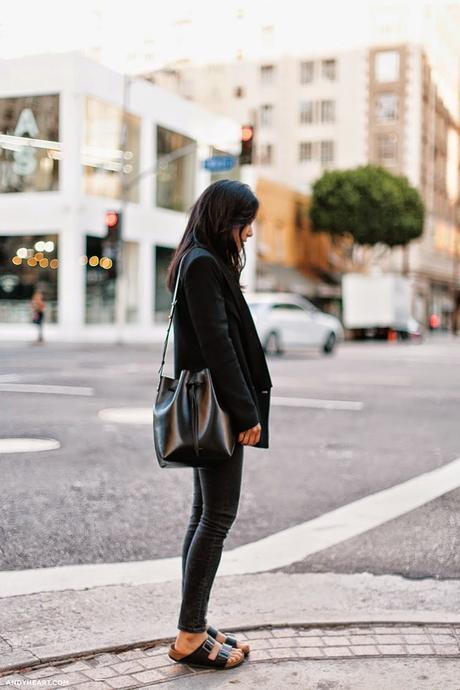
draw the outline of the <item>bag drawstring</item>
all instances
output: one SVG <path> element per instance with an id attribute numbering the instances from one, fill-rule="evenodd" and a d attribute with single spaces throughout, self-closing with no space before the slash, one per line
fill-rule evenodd
<path id="1" fill-rule="evenodd" d="M 192 434 L 193 444 L 196 456 L 199 457 L 199 439 L 198 435 L 199 431 L 199 406 L 198 404 L 196 387 L 202 384 L 199 381 L 193 380 L 187 382 L 188 387 L 189 387 L 191 403 L 191 418 Z"/>

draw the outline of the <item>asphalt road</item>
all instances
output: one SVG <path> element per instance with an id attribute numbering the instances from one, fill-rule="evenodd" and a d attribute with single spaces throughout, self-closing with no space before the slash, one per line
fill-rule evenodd
<path id="1" fill-rule="evenodd" d="M 189 510 L 192 486 L 192 470 L 159 469 L 154 455 L 151 427 L 103 422 L 97 412 L 108 407 L 150 407 L 153 402 L 161 347 L 46 344 L 42 346 L 4 344 L 0 347 L 0 437 L 48 437 L 60 440 L 61 449 L 37 453 L 0 453 L 0 570 L 10 570 L 70 564 L 140 560 L 179 555 Z M 314 352 L 269 358 L 274 387 L 272 396 L 362 402 L 363 410 L 333 410 L 273 405 L 271 416 L 271 449 L 245 448 L 244 480 L 239 515 L 226 542 L 226 549 L 241 545 L 297 524 L 441 466 L 460 457 L 460 342 L 446 337 L 420 344 L 344 344 L 332 358 Z M 284 570 L 301 572 L 312 571 L 398 573 L 408 577 L 460 578 L 460 488 L 424 506 L 364 534 L 291 565 Z M 19 392 L 17 384 L 91 387 L 94 395 Z M 8 383 L 13 390 L 2 391 L 1 384 Z"/>

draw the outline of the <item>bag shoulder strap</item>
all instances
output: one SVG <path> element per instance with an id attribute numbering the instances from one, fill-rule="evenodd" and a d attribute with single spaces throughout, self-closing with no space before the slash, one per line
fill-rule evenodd
<path id="1" fill-rule="evenodd" d="M 179 264 L 172 301 L 168 318 L 168 325 L 165 338 L 162 356 L 162 359 L 160 367 L 158 371 L 160 380 L 163 374 L 163 370 L 165 362 L 170 331 L 172 323 L 175 306 L 177 302 L 177 295 L 182 264 L 184 260 L 188 253 L 188 251 L 182 258 Z M 160 385 L 159 381 L 158 387 Z"/>

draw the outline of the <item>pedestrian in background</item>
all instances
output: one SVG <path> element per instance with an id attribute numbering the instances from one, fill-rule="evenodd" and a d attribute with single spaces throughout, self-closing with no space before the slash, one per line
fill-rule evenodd
<path id="1" fill-rule="evenodd" d="M 178 634 L 169 651 L 169 657 L 180 663 L 224 669 L 241 665 L 249 651 L 249 645 L 238 642 L 236 638 L 208 624 L 206 616 L 210 593 L 221 558 L 223 543 L 236 517 L 241 487 L 244 445 L 268 448 L 268 421 L 271 381 L 264 353 L 248 306 L 241 290 L 239 279 L 245 260 L 244 244 L 253 234 L 252 225 L 258 209 L 258 200 L 247 185 L 231 180 L 220 180 L 209 186 L 192 207 L 188 224 L 168 269 L 168 289 L 173 292 L 179 265 L 183 257 L 173 321 L 174 329 L 174 364 L 176 377 L 184 369 L 196 371 L 209 367 L 219 404 L 230 414 L 236 433 L 236 443 L 231 457 L 206 468 L 193 467 L 193 504 L 182 552 L 182 600 L 178 623 Z"/>
<path id="2" fill-rule="evenodd" d="M 38 328 L 38 337 L 35 342 L 39 343 L 43 342 L 43 320 L 44 322 L 46 304 L 43 293 L 39 288 L 36 288 L 31 299 L 32 317 L 33 323 L 37 324 Z"/>

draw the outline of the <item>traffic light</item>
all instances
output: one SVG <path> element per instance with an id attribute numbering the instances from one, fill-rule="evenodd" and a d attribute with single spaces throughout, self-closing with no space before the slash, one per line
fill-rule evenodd
<path id="1" fill-rule="evenodd" d="M 105 218 L 106 234 L 106 238 L 110 243 L 115 245 L 117 243 L 121 240 L 122 220 L 122 216 L 121 212 L 117 211 L 110 210 L 106 212 Z"/>
<path id="2" fill-rule="evenodd" d="M 240 165 L 248 165 L 252 164 L 253 156 L 253 151 L 254 129 L 252 125 L 244 125 L 241 130 L 241 151 L 239 159 Z"/>

